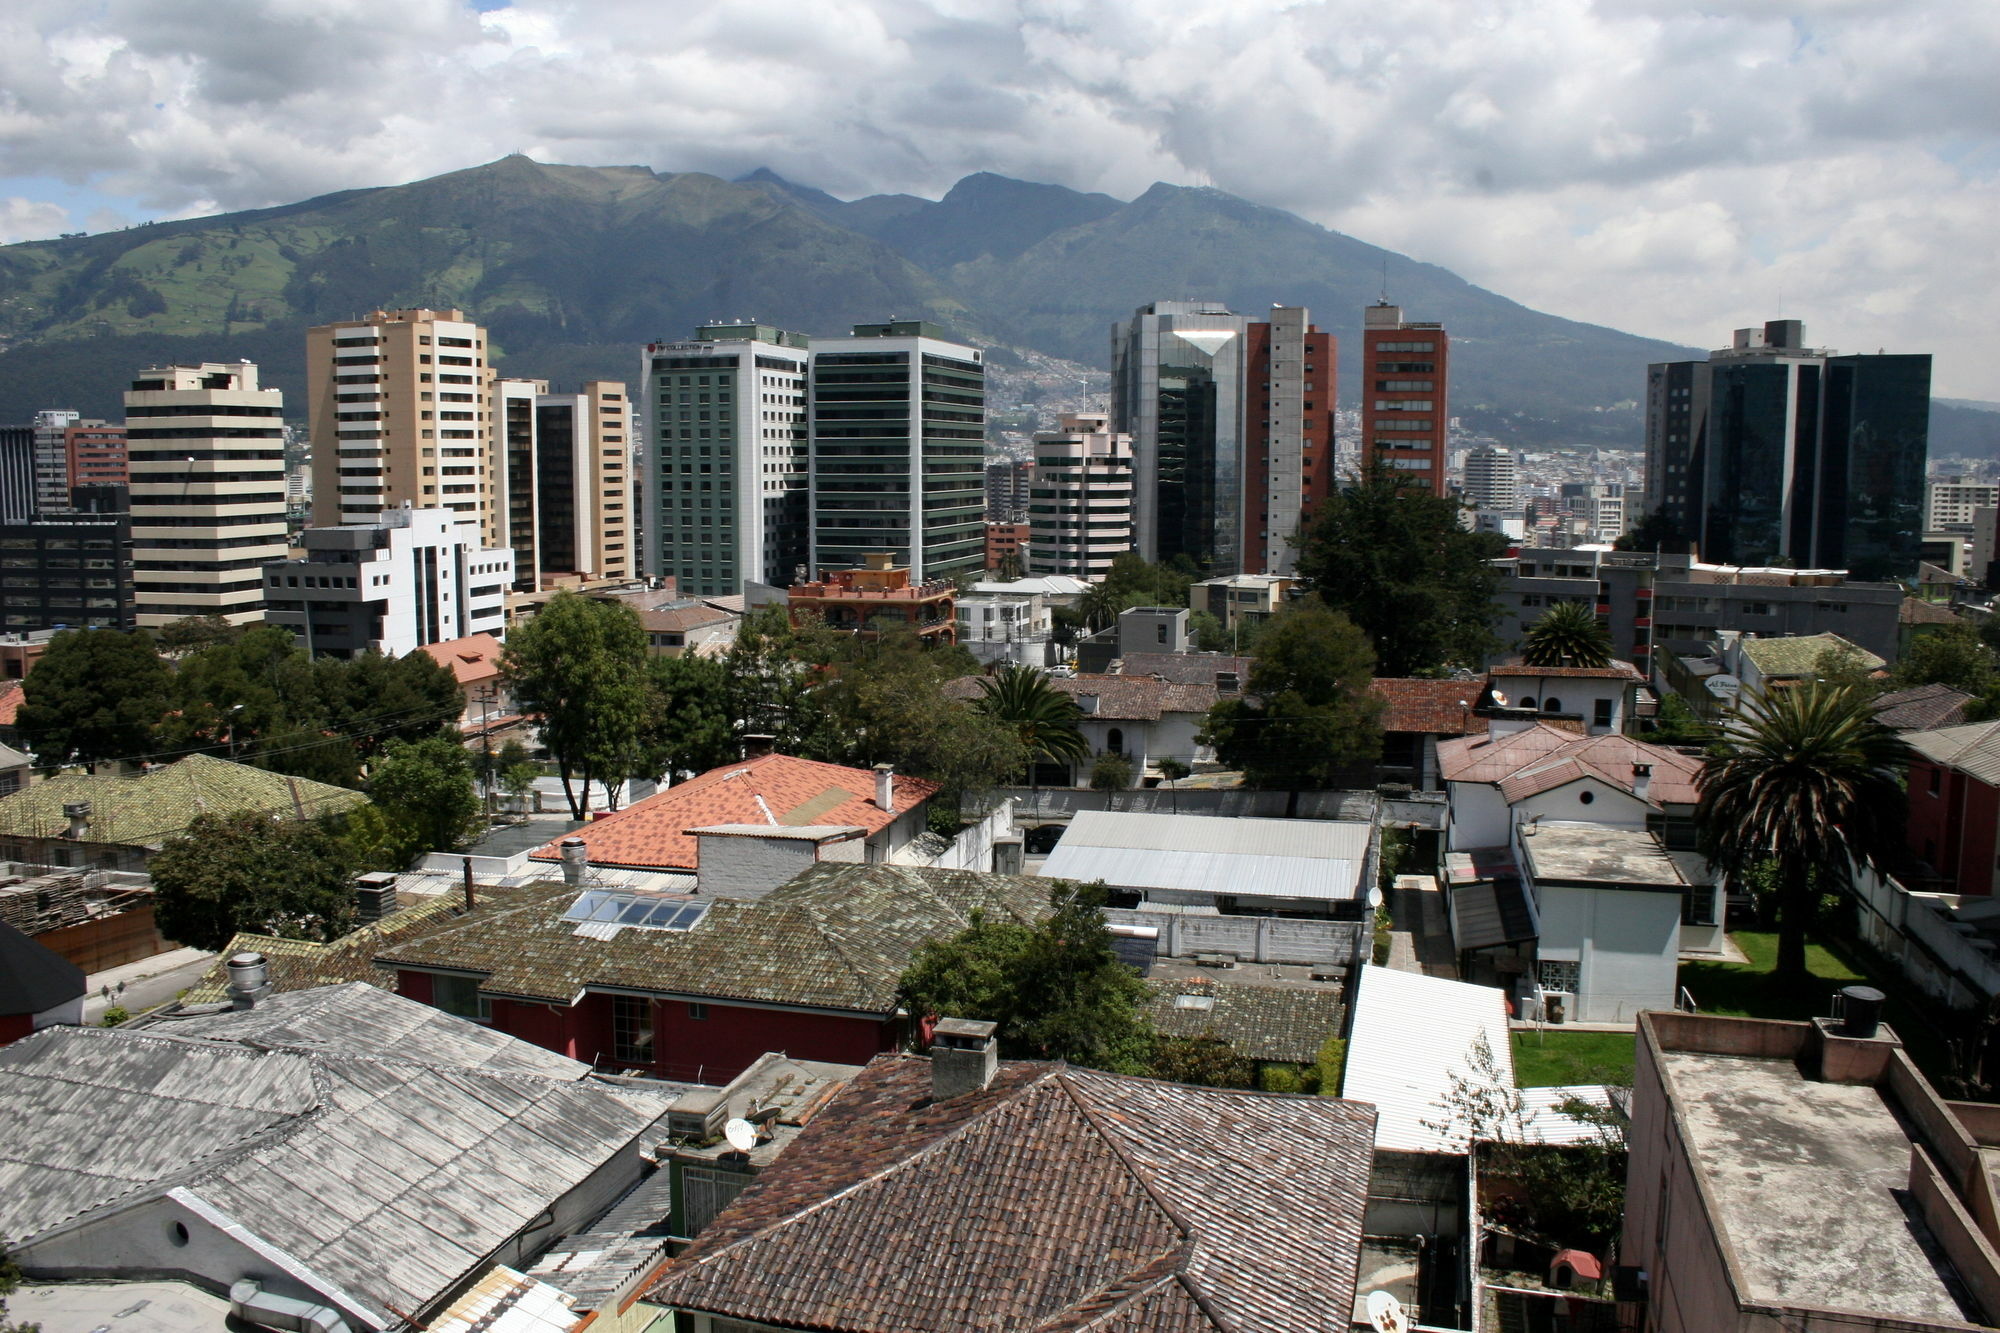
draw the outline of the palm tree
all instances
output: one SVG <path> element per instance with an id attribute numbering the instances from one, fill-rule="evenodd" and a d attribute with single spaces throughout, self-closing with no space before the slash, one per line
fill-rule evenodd
<path id="1" fill-rule="evenodd" d="M 1191 774 L 1190 766 L 1174 757 L 1160 759 L 1156 766 L 1163 780 L 1167 783 L 1174 810 L 1177 814 L 1177 782 Z"/>
<path id="2" fill-rule="evenodd" d="M 1613 644 L 1610 635 L 1587 604 L 1580 602 L 1560 602 L 1550 607 L 1528 630 L 1524 640 L 1522 660 L 1525 665 L 1547 667 L 1576 667 L 1599 668 L 1607 666 L 1612 659 Z"/>
<path id="3" fill-rule="evenodd" d="M 1129 593 L 1114 587 L 1107 578 L 1093 585 L 1083 593 L 1078 605 L 1088 631 L 1093 633 L 1110 627 L 1115 624 L 1119 615 L 1134 603 Z"/>
<path id="4" fill-rule="evenodd" d="M 983 696 L 974 702 L 975 709 L 1012 726 L 1029 756 L 1030 787 L 1038 786 L 1037 762 L 1042 759 L 1065 764 L 1083 761 L 1090 756 L 1089 745 L 1075 725 L 1082 712 L 1068 695 L 1052 686 L 1041 671 L 1011 663 L 982 681 Z"/>
<path id="5" fill-rule="evenodd" d="M 1767 864 L 1775 871 L 1779 920 L 1778 973 L 1797 976 L 1806 972 L 1805 943 L 1817 891 L 1845 887 L 1855 862 L 1877 862 L 1899 839 L 1906 806 L 1899 774 L 1913 753 L 1901 737 L 1877 721 L 1868 695 L 1853 688 L 1814 682 L 1745 697 L 1725 722 L 1721 751 L 1707 760 L 1698 779 L 1700 796 L 1695 815 L 1701 850 L 1731 882 Z"/>

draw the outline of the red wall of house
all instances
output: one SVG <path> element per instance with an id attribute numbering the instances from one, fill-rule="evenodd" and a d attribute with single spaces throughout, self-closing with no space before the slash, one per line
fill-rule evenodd
<path id="1" fill-rule="evenodd" d="M 32 1031 L 33 1015 L 0 1015 L 0 1046 L 4 1046 L 27 1035 Z"/>
<path id="2" fill-rule="evenodd" d="M 655 1001 L 652 1073 L 661 1078 L 717 1084 L 727 1082 L 765 1053 L 777 1050 L 802 1059 L 859 1064 L 896 1046 L 901 1031 L 895 1020 L 802 1013 L 780 1009 L 710 1003 L 703 1019 L 692 1018 L 688 1001 Z M 615 1065 L 611 995 L 588 993 L 575 1006 L 561 1008 L 496 999 L 491 1004 L 492 1027 L 544 1048 L 591 1064 Z M 408 998 L 431 1004 L 434 996 L 429 973 L 399 970 L 399 992 Z"/>
<path id="3" fill-rule="evenodd" d="M 1957 771 L 1919 759 L 1909 769 L 1909 815 L 1906 826 L 1909 849 L 1952 881 L 1955 891 L 1970 895 L 1991 894 L 2000 840 L 2000 789 Z"/>

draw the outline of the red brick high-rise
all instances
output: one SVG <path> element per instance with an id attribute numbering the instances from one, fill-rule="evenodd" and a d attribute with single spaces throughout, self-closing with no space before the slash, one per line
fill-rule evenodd
<path id="1" fill-rule="evenodd" d="M 1402 309 L 1383 302 L 1366 309 L 1363 333 L 1362 461 L 1365 469 L 1380 461 L 1439 496 L 1447 495 L 1446 469 L 1448 334 L 1441 324 L 1405 322 Z"/>
<path id="2" fill-rule="evenodd" d="M 1332 486 L 1337 341 L 1309 323 L 1305 307 L 1273 306 L 1268 322 L 1249 322 L 1245 334 L 1243 500 L 1241 573 L 1291 574 L 1297 558 L 1290 539 L 1305 526 Z"/>
<path id="3" fill-rule="evenodd" d="M 86 421 L 65 428 L 65 445 L 67 482 L 70 487 L 89 484 L 130 484 L 127 427 L 98 421 Z"/>

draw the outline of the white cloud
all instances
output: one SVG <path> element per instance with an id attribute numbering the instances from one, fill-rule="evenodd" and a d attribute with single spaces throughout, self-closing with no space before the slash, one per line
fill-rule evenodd
<path id="1" fill-rule="evenodd" d="M 15 0 L 0 9 L 0 189 L 36 200 L 27 178 L 69 180 L 155 216 L 280 203 L 335 189 L 413 179 L 529 148 L 542 159 L 736 174 L 760 164 L 838 193 L 903 190 L 934 195 L 977 169 L 1134 196 L 1155 179 L 1213 184 L 1455 269 L 1469 279 L 1544 309 L 1702 345 L 1783 308 L 1829 345 L 1935 351 L 1940 391 L 2000 398 L 2000 316 L 1987 312 L 2000 267 L 1986 236 L 2000 192 L 2000 7 L 1947 0 L 1712 0 L 1485 0 L 1484 4 L 1382 6 L 1372 0 L 1187 0 L 1168 11 L 1132 0 L 714 0 L 695 7 L 648 0 L 525 0 L 484 15 L 458 0 L 167 0 Z"/>
<path id="2" fill-rule="evenodd" d="M 68 211 L 59 205 L 16 196 L 0 198 L 0 243 L 52 238 L 69 228 L 70 222 Z"/>

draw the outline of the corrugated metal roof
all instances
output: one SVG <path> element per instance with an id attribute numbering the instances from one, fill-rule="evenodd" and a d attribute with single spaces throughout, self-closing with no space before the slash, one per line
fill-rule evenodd
<path id="1" fill-rule="evenodd" d="M 1373 831 L 1370 825 L 1335 821 L 1278 820 L 1080 810 L 1042 868 L 1043 876 L 1087 882 L 1100 879 L 1111 885 L 1236 895 L 1348 900 L 1361 893 L 1360 874 Z"/>
<path id="2" fill-rule="evenodd" d="M 1455 1120 L 1446 1100 L 1453 1090 L 1452 1075 L 1475 1081 L 1482 1077 L 1472 1066 L 1474 1044 L 1483 1037 L 1491 1051 L 1492 1076 L 1502 1088 L 1513 1088 L 1514 1075 L 1505 998 L 1499 989 L 1365 965 L 1357 989 L 1342 1095 L 1346 1100 L 1369 1102 L 1377 1107 L 1376 1145 L 1379 1150 L 1463 1152 L 1469 1129 Z"/>
<path id="3" fill-rule="evenodd" d="M 1608 1109 L 1613 1103 L 1614 1089 L 1604 1085 L 1567 1085 L 1523 1088 L 1520 1092 L 1522 1138 L 1527 1142 L 1551 1144 L 1580 1144 L 1597 1142 L 1605 1132 L 1605 1128 L 1571 1117 L 1560 1108 L 1573 1100 Z M 1629 1095 L 1629 1089 L 1617 1089 L 1618 1094 Z"/>
<path id="4" fill-rule="evenodd" d="M 1947 727 L 1928 731 L 1906 733 L 1904 739 L 1924 757 L 1942 765 L 1953 767 L 1987 783 L 2000 783 L 2000 721 Z"/>

